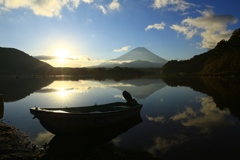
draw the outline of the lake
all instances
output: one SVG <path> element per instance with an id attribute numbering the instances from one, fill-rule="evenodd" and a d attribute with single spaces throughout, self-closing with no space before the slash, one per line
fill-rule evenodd
<path id="1" fill-rule="evenodd" d="M 136 99 L 138 103 L 143 104 L 139 117 L 129 121 L 124 124 L 109 129 L 109 133 L 101 134 L 97 131 L 85 137 L 74 137 L 73 141 L 79 145 L 89 143 L 93 144 L 94 142 L 111 144 L 116 147 L 136 150 L 145 151 L 156 157 L 163 159 L 195 159 L 222 158 L 235 159 L 240 158 L 240 154 L 239 150 L 240 146 L 240 81 L 236 79 L 205 78 L 189 77 L 174 78 L 166 77 L 162 79 L 140 79 L 120 80 L 116 81 L 107 79 L 103 80 L 86 79 L 63 77 L 50 77 L 40 78 L 19 77 L 17 78 L 0 78 L 0 94 L 4 95 L 4 114 L 1 120 L 5 123 L 17 127 L 21 131 L 28 135 L 35 144 L 40 145 L 51 142 L 55 138 L 58 145 L 62 145 L 60 140 L 41 126 L 38 119 L 34 119 L 29 110 L 32 107 L 70 107 L 85 106 L 97 104 L 103 104 L 117 101 L 126 102 L 121 93 L 125 90 L 131 93 L 132 97 Z"/>

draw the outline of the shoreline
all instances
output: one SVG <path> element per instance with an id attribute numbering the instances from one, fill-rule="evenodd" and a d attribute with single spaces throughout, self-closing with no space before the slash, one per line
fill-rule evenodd
<path id="1" fill-rule="evenodd" d="M 0 160 L 10 160 L 14 159 L 23 160 L 34 160 L 32 159 L 38 160 L 45 154 L 45 150 L 42 148 L 33 144 L 30 140 L 28 136 L 23 134 L 20 130 L 12 126 L 10 126 L 2 122 L 0 122 Z"/>

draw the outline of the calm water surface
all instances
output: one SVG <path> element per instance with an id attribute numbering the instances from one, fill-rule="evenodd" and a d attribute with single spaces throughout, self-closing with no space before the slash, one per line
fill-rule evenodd
<path id="1" fill-rule="evenodd" d="M 139 103 L 143 104 L 140 114 L 140 120 L 127 126 L 113 135 L 109 135 L 108 141 L 118 147 L 130 149 L 146 151 L 154 156 L 164 159 L 193 159 L 215 157 L 224 157 L 232 159 L 239 158 L 240 140 L 240 123 L 239 119 L 240 115 L 239 91 L 240 87 L 239 82 L 235 80 L 227 81 L 214 80 L 210 79 L 205 80 L 183 79 L 179 80 L 175 79 L 147 79 L 125 80 L 118 81 L 110 80 L 105 80 L 101 81 L 95 80 L 67 79 L 35 78 L 20 78 L 16 79 L 1 79 L 1 86 L 0 91 L 4 96 L 4 115 L 1 121 L 11 125 L 15 126 L 28 135 L 35 144 L 41 145 L 49 142 L 53 139 L 54 135 L 47 131 L 41 125 L 37 119 L 32 119 L 33 115 L 30 114 L 29 109 L 34 106 L 43 107 L 64 107 L 85 106 L 97 104 L 101 104 L 119 101 L 126 102 L 122 95 L 122 91 L 127 90 Z M 101 140 L 101 136 L 96 132 L 96 137 Z"/>

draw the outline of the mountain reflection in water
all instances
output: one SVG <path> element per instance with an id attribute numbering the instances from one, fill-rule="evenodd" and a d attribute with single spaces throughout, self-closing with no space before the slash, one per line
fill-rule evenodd
<path id="1" fill-rule="evenodd" d="M 229 79 L 194 77 L 163 77 L 163 79 L 137 79 L 116 81 L 112 80 L 97 81 L 97 80 L 69 80 L 38 79 L 37 84 L 31 83 L 26 87 L 27 82 L 19 81 L 19 79 L 11 80 L 12 86 L 6 81 L 1 81 L 3 82 L 0 88 L 0 94 L 6 95 L 3 121 L 18 128 L 22 131 L 29 134 L 31 139 L 37 144 L 41 145 L 45 143 L 49 144 L 47 156 L 63 155 L 68 153 L 77 155 L 81 149 L 82 151 L 78 158 L 82 156 L 91 159 L 98 158 L 90 156 L 98 151 L 104 151 L 99 148 L 94 147 L 99 145 L 103 148 L 107 148 L 108 152 L 119 153 L 114 149 L 121 148 L 144 151 L 163 160 L 180 159 L 209 159 L 216 158 L 239 159 L 240 155 L 238 150 L 240 142 L 240 100 L 240 81 L 234 78 Z M 123 90 L 129 91 L 133 97 L 143 106 L 140 114 L 141 122 L 133 124 L 118 132 L 114 132 L 109 135 L 107 131 L 103 132 L 93 131 L 81 136 L 68 136 L 64 137 L 51 135 L 36 121 L 32 120 L 32 116 L 29 112 L 29 108 L 36 106 L 48 107 L 85 106 L 97 104 L 102 104 L 117 101 L 125 101 L 121 94 Z M 117 125 L 110 128 L 112 129 L 116 128 L 121 130 L 121 125 Z M 21 91 L 13 92 L 17 85 Z M 75 142 L 79 147 L 73 148 Z M 49 139 L 44 139 L 44 134 Z M 89 134 L 90 139 L 86 138 Z"/>
<path id="2" fill-rule="evenodd" d="M 185 86 L 190 87 L 194 90 L 199 91 L 208 95 L 211 96 L 216 104 L 216 108 L 217 107 L 221 110 L 228 108 L 233 116 L 236 116 L 239 120 L 240 118 L 240 100 L 239 102 L 240 94 L 240 81 L 239 79 L 231 78 L 228 79 L 199 77 L 177 77 L 179 78 L 164 77 L 163 80 L 170 86 Z"/>

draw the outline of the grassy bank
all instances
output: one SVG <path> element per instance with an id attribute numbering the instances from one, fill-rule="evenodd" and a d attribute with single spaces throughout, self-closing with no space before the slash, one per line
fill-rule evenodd
<path id="1" fill-rule="evenodd" d="M 36 159 L 34 160 L 40 159 L 40 157 L 44 154 L 44 150 L 31 143 L 29 137 L 20 132 L 17 128 L 10 126 L 7 125 L 1 122 L 0 123 L 0 160 L 11 160 L 15 159 L 22 160 L 31 160 Z"/>

